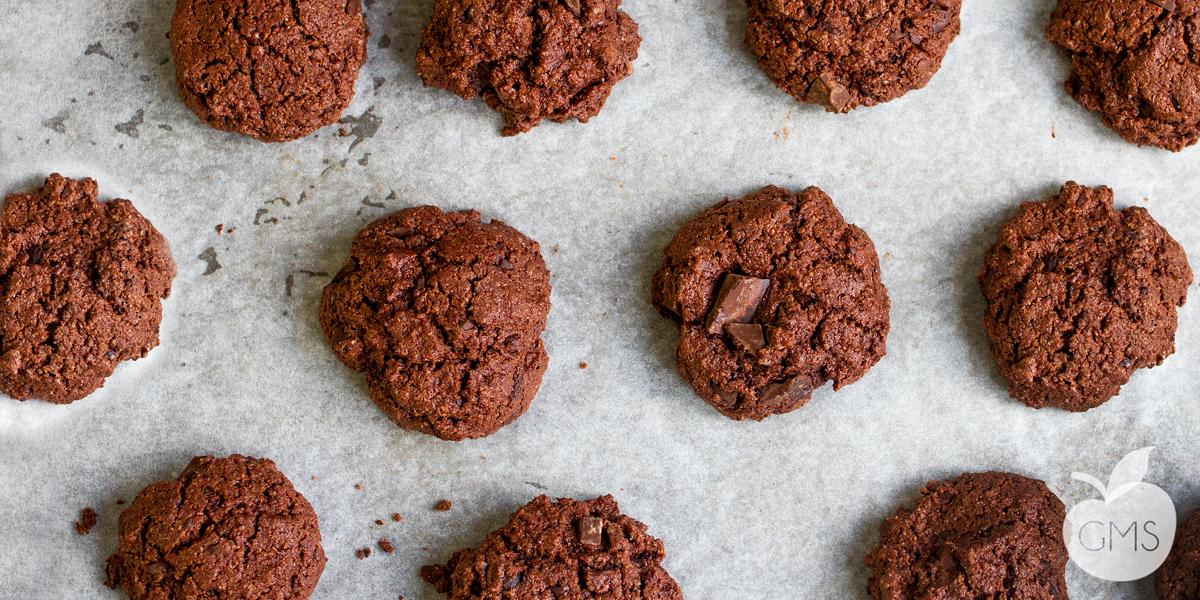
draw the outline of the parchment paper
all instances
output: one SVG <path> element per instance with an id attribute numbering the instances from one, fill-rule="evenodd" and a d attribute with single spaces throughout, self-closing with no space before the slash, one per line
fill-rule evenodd
<path id="1" fill-rule="evenodd" d="M 1199 148 L 1174 153 L 1128 145 L 1065 94 L 1069 60 L 1043 37 L 1053 1 L 969 0 L 962 9 L 962 31 L 929 86 L 886 104 L 835 116 L 796 101 L 774 88 L 742 43 L 747 11 L 740 0 L 625 0 L 644 37 L 633 75 L 617 85 L 601 114 L 588 123 L 546 124 L 515 138 L 500 137 L 501 118 L 483 104 L 420 86 L 413 57 L 433 0 L 366 0 L 370 55 L 343 123 L 296 142 L 270 145 L 206 127 L 183 106 L 176 93 L 165 33 L 174 7 L 170 0 L 7 0 L 0 32 L 0 192 L 29 191 L 51 173 L 98 179 L 102 198 L 128 197 L 169 240 L 180 267 L 161 327 L 161 345 L 140 361 L 121 364 L 102 390 L 70 406 L 0 400 L 0 598 L 123 598 L 102 586 L 105 559 L 116 549 L 116 517 L 142 487 L 177 474 L 194 454 L 271 457 L 316 508 L 329 560 L 313 598 L 439 598 L 416 572 L 481 538 L 537 494 L 586 498 L 608 493 L 667 545 L 666 567 L 689 599 L 865 598 L 869 572 L 862 564 L 884 516 L 913 501 L 924 482 L 990 468 L 1044 479 L 1069 507 L 1096 494 L 1069 474 L 1081 470 L 1104 479 L 1121 455 L 1153 444 L 1149 480 L 1172 494 L 1182 519 L 1200 504 L 1196 395 L 1200 341 L 1197 289 L 1180 312 L 1176 352 L 1160 367 L 1136 373 L 1117 398 L 1085 414 L 1030 409 L 1008 397 L 991 361 L 980 322 L 984 305 L 975 280 L 985 249 L 1021 201 L 1048 197 L 1067 179 L 1114 188 L 1118 206 L 1145 205 L 1200 265 Z M 836 393 L 827 385 L 803 409 L 759 423 L 729 421 L 698 399 L 674 370 L 675 331 L 649 304 L 649 280 L 676 228 L 724 196 L 739 197 L 769 183 L 796 189 L 818 184 L 875 241 L 892 304 L 888 355 L 858 382 Z M 529 412 L 487 439 L 454 443 L 400 430 L 368 400 L 363 377 L 340 364 L 325 345 L 315 316 L 321 289 L 345 259 L 355 231 L 378 216 L 418 204 L 477 209 L 539 241 L 552 274 L 553 306 L 544 336 L 551 363 Z M 1150 581 L 1116 584 L 1093 579 L 1071 564 L 1066 573 L 1072 598 L 1153 598 Z M 96 508 L 100 524 L 86 537 L 72 530 L 83 506 Z M 432 510 L 442 498 L 454 503 L 449 513 Z M 395 544 L 394 554 L 378 551 L 379 538 Z"/>

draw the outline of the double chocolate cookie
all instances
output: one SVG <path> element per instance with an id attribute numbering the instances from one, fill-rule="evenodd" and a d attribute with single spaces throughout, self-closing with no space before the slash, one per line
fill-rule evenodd
<path id="1" fill-rule="evenodd" d="M 880 279 L 878 260 L 872 241 L 861 229 L 846 223 L 828 196 L 814 186 L 795 194 L 770 185 L 736 201 L 722 200 L 682 227 L 664 251 L 666 258 L 652 281 L 652 303 L 665 316 L 680 323 L 680 338 L 675 358 L 680 373 L 704 400 L 729 418 L 759 420 L 796 409 L 807 402 L 813 390 L 833 379 L 835 390 L 856 381 L 885 354 L 890 302 Z"/>
<path id="2" fill-rule="evenodd" d="M 122 586 L 132 600 L 196 598 L 303 600 L 310 596 L 326 564 L 316 515 L 309 503 L 275 467 L 273 461 L 234 455 L 221 460 L 208 456 L 194 458 L 175 481 L 159 481 L 142 490 L 118 519 L 119 548 L 107 563 L 108 587 Z"/>
<path id="3" fill-rule="evenodd" d="M 1167 558 L 1155 574 L 1155 586 L 1159 600 L 1200 600 L 1200 511 L 1196 511 L 1177 529 L 1173 545 Z"/>
<path id="4" fill-rule="evenodd" d="M 324 290 L 318 315 L 328 343 L 343 364 L 366 374 L 371 399 L 399 426 L 453 441 L 490 435 L 525 412 L 538 389 L 548 361 L 540 336 L 545 326 L 550 304 L 549 274 L 536 243 L 498 220 L 484 224 L 476 211 L 444 213 L 434 206 L 409 208 L 371 223 L 355 236 L 349 259 Z"/>
<path id="5" fill-rule="evenodd" d="M 900 508 L 879 526 L 880 542 L 864 561 L 873 573 L 867 583 L 872 600 L 906 600 L 914 598 L 1016 598 L 1046 600 L 1068 600 L 1064 574 L 1068 556 L 1062 534 L 1066 513 L 1062 502 L 1040 481 L 1009 473 L 967 473 L 947 482 L 929 482 L 912 510 Z"/>
<path id="6" fill-rule="evenodd" d="M 1072 74 L 1065 85 L 1067 92 L 1088 111 L 1099 111 L 1102 122 L 1130 143 L 1151 145 L 1174 151 L 1195 144 L 1200 135 L 1200 55 L 1195 48 L 1196 31 L 1200 28 L 1200 3 L 1195 0 L 1059 0 L 1047 30 L 1047 38 L 1067 51 L 1072 60 Z"/>
<path id="7" fill-rule="evenodd" d="M 635 21 L 618 9 L 621 0 L 435 0 L 433 19 L 424 28 L 416 60 L 418 71 L 425 85 L 446 90 L 468 100 L 482 95 L 490 108 L 503 114 L 506 124 L 501 134 L 509 136 L 528 131 L 544 118 L 560 123 L 571 117 L 583 122 L 598 114 L 615 84 L 632 73 L 640 42 Z"/>
<path id="8" fill-rule="evenodd" d="M 366 59 L 367 30 L 362 17 L 361 0 L 178 0 L 168 36 L 176 71 L 176 82 L 184 104 L 210 126 L 220 130 L 241 133 L 265 142 L 283 142 L 303 137 L 324 126 L 336 122 L 353 97 L 358 71 Z"/>
<path id="9" fill-rule="evenodd" d="M 665 555 L 662 542 L 646 533 L 647 526 L 620 513 L 618 505 L 610 495 L 583 502 L 563 497 L 553 502 L 544 494 L 513 513 L 504 526 L 486 535 L 479 547 L 456 552 L 446 565 L 431 565 L 422 568 L 420 575 L 451 600 L 470 600 L 487 598 L 588 600 L 607 598 L 627 600 L 683 600 L 679 586 L 660 565 Z"/>
<path id="10" fill-rule="evenodd" d="M 1140 207 L 1114 210 L 1112 190 L 1104 186 L 1093 189 L 1068 182 L 1049 200 L 1023 203 L 1017 215 L 1002 226 L 997 241 L 988 249 L 978 279 L 987 303 L 984 325 L 999 372 L 1009 381 L 1008 394 L 1035 408 L 1053 406 L 1072 411 L 1084 411 L 1099 405 L 1116 395 L 1135 369 L 1156 366 L 1175 350 L 1176 308 L 1184 303 L 1192 274 L 1182 247 Z"/>
<path id="11" fill-rule="evenodd" d="M 18 400 L 39 398 L 59 405 L 81 399 L 100 387 L 119 362 L 144 357 L 158 342 L 162 298 L 168 297 L 176 268 L 165 238 L 126 200 L 97 201 L 97 183 L 89 178 L 77 181 L 52 174 L 42 187 L 30 193 L 7 195 L 0 219 L 0 390 Z"/>
<path id="12" fill-rule="evenodd" d="M 745 42 L 769 77 L 779 88 L 802 102 L 822 105 L 828 112 L 843 113 L 860 106 L 870 106 L 895 99 L 909 91 L 924 87 L 938 69 L 950 43 L 960 31 L 959 13 L 962 0 L 881 0 L 870 2 L 855 2 L 840 0 L 748 0 L 749 14 Z"/>

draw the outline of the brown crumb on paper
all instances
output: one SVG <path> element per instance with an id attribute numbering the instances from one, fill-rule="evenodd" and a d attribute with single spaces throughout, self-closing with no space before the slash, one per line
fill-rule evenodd
<path id="1" fill-rule="evenodd" d="M 75 522 L 75 530 L 78 535 L 87 535 L 96 524 L 97 520 L 97 513 L 90 507 L 85 507 L 81 512 L 81 520 Z"/>
<path id="2" fill-rule="evenodd" d="M 435 510 L 444 512 L 450 510 L 452 505 L 450 501 L 444 499 L 435 504 Z"/>
<path id="3" fill-rule="evenodd" d="M 394 513 L 392 516 L 392 520 L 395 522 L 399 522 L 403 519 L 399 513 Z"/>
<path id="4" fill-rule="evenodd" d="M 380 549 L 386 553 L 390 553 L 393 552 L 394 548 L 392 544 L 389 541 L 381 539 L 378 543 Z"/>

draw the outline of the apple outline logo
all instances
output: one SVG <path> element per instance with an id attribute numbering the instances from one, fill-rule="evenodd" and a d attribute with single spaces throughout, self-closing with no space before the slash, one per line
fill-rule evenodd
<path id="1" fill-rule="evenodd" d="M 1062 529 L 1070 559 L 1091 576 L 1110 581 L 1131 581 L 1151 575 L 1166 560 L 1174 540 L 1177 517 L 1174 503 L 1166 492 L 1157 486 L 1143 481 L 1149 465 L 1149 455 L 1155 448 L 1151 446 L 1132 451 L 1120 460 L 1113 469 L 1107 486 L 1088 473 L 1072 472 L 1072 479 L 1087 483 L 1097 489 L 1102 497 L 1079 502 L 1068 513 Z"/>

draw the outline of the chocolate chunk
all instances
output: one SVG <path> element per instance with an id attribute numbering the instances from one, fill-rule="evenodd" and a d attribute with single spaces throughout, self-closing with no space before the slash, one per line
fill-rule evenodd
<path id="1" fill-rule="evenodd" d="M 32 248 L 28 253 L 28 263 L 36 265 L 40 264 L 43 256 L 44 251 L 43 247 L 39 245 Z"/>
<path id="2" fill-rule="evenodd" d="M 514 589 L 522 582 L 522 576 L 519 572 L 516 576 L 511 578 L 506 581 L 503 587 L 505 591 Z"/>
<path id="3" fill-rule="evenodd" d="M 734 341 L 738 347 L 748 354 L 755 354 L 766 345 L 763 332 L 762 326 L 757 324 L 749 324 L 731 323 L 724 326 L 727 333 Z"/>
<path id="4" fill-rule="evenodd" d="M 582 12 L 581 9 L 580 0 L 562 0 L 564 6 L 570 10 L 576 17 L 580 17 Z"/>
<path id="5" fill-rule="evenodd" d="M 600 547 L 602 543 L 603 520 L 595 517 L 584 517 L 579 524 L 579 535 L 581 544 L 588 546 Z"/>
<path id="6" fill-rule="evenodd" d="M 555 597 L 558 598 L 562 596 L 566 593 L 566 589 L 562 586 L 555 585 L 550 587 L 550 590 Z"/>
<path id="7" fill-rule="evenodd" d="M 198 467 L 205 463 L 205 457 L 195 456 L 185 467 L 178 477 L 179 480 L 183 480 L 191 476 L 196 471 Z"/>
<path id="8" fill-rule="evenodd" d="M 770 285 L 770 280 L 727 273 L 724 278 L 714 306 L 707 318 L 706 327 L 709 334 L 720 334 L 727 323 L 751 323 L 758 306 Z"/>
<path id="9" fill-rule="evenodd" d="M 416 232 L 413 228 L 405 226 L 401 226 L 393 229 L 388 232 L 389 236 L 400 238 L 406 237 L 411 235 Z"/>
<path id="10" fill-rule="evenodd" d="M 350 258 L 332 278 L 332 282 L 335 283 L 342 281 L 346 276 L 358 269 L 358 263 L 356 259 Z"/>
<path id="11" fill-rule="evenodd" d="M 782 383 L 767 384 L 760 393 L 761 402 L 767 405 L 783 405 L 806 402 L 811 394 L 811 385 L 807 379 L 801 376 L 796 376 Z"/>
<path id="12" fill-rule="evenodd" d="M 117 358 L 117 353 L 111 350 L 106 352 L 105 352 L 103 356 L 106 360 L 113 360 Z"/>
<path id="13" fill-rule="evenodd" d="M 806 97 L 806 102 L 822 105 L 830 112 L 841 113 L 847 111 L 850 100 L 850 95 L 846 88 L 842 85 L 828 73 L 822 73 L 811 85 Z"/>
<path id="14" fill-rule="evenodd" d="M 500 263 L 500 268 L 507 271 L 514 269 L 514 264 L 506 259 L 502 259 Z"/>
<path id="15" fill-rule="evenodd" d="M 1147 0 L 1163 8 L 1168 11 L 1174 12 L 1177 8 L 1175 0 Z"/>

